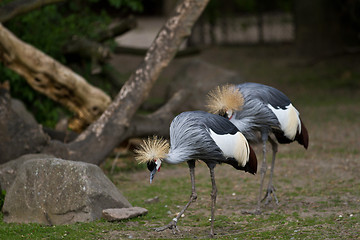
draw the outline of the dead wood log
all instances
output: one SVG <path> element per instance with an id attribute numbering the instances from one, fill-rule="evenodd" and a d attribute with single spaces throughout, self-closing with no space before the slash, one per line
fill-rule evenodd
<path id="1" fill-rule="evenodd" d="M 1 7 L 0 8 L 0 22 L 5 22 L 16 16 L 29 12 L 49 4 L 50 4 L 67 1 L 65 0 L 15 0 Z"/>
<path id="2" fill-rule="evenodd" d="M 107 107 L 111 101 L 110 97 L 101 90 L 87 83 L 85 79 L 47 55 L 30 45 L 25 43 L 0 24 L 0 60 L 6 66 L 24 77 L 33 88 L 38 91 L 69 108 L 69 110 L 75 113 L 76 117 L 70 126 L 72 129 L 77 130 L 81 129 L 97 119 L 100 115 Z"/>
<path id="3" fill-rule="evenodd" d="M 91 39 L 75 35 L 64 45 L 62 50 L 65 55 L 74 55 L 82 57 L 80 58 L 91 59 L 91 74 L 98 74 L 103 72 L 103 66 L 104 62 L 109 59 L 111 55 L 111 51 L 109 47 L 101 43 L 107 40 L 111 39 L 128 31 L 136 27 L 137 23 L 133 15 L 121 20 L 116 20 L 112 23 L 105 29 L 99 30 L 94 33 L 95 37 Z"/>
<path id="4" fill-rule="evenodd" d="M 174 57 L 178 49 L 184 40 L 190 35 L 191 29 L 194 23 L 198 18 L 207 4 L 209 0 L 184 0 L 177 5 L 175 10 L 164 25 L 151 45 L 143 61 L 122 88 L 119 93 L 111 104 L 98 120 L 93 123 L 83 132 L 79 136 L 76 140 L 68 144 L 53 141 L 43 152 L 54 154 L 59 157 L 87 162 L 97 164 L 102 163 L 110 152 L 121 142 L 126 139 L 126 132 L 129 128 L 131 124 L 130 122 L 136 111 L 141 104 L 148 95 L 153 85 L 162 71 Z"/>
<path id="5" fill-rule="evenodd" d="M 63 46 L 62 50 L 64 54 L 76 54 L 84 58 L 92 59 L 94 58 L 98 60 L 99 61 L 104 61 L 108 58 L 110 57 L 110 50 L 108 47 L 101 44 L 95 41 L 80 36 L 74 35 L 76 36 L 72 36 L 71 40 L 67 42 L 65 46 Z"/>
<path id="6" fill-rule="evenodd" d="M 91 74 L 99 74 L 102 70 L 102 66 L 105 61 L 110 58 L 111 52 L 109 47 L 99 43 L 86 38 L 74 35 L 72 38 L 63 48 L 63 53 L 66 55 L 75 55 L 85 59 L 91 59 Z"/>

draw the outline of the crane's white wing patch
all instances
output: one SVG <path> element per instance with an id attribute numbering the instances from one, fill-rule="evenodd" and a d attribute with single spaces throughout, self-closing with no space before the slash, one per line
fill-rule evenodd
<path id="1" fill-rule="evenodd" d="M 281 108 L 277 109 L 272 106 L 269 104 L 267 105 L 272 111 L 276 116 L 280 124 L 281 129 L 286 137 L 292 140 L 295 138 L 297 131 L 301 132 L 301 124 L 300 122 L 299 113 L 295 107 L 290 103 L 289 105 L 285 107 L 287 109 L 283 109 Z"/>
<path id="2" fill-rule="evenodd" d="M 250 152 L 248 143 L 246 139 L 242 133 L 238 131 L 235 135 L 229 134 L 225 134 L 223 135 L 217 134 L 211 129 L 209 129 L 210 135 L 213 140 L 223 153 L 226 158 L 235 158 L 239 164 L 243 167 L 245 166 L 249 158 L 249 156 Z"/>

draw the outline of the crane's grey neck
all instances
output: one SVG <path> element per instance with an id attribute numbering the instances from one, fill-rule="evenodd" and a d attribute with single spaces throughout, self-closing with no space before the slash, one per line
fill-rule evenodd
<path id="1" fill-rule="evenodd" d="M 167 156 L 164 160 L 166 163 L 173 164 L 178 164 L 185 161 L 191 160 L 190 157 L 191 153 L 190 151 L 192 150 L 187 151 L 186 149 L 181 149 L 184 151 L 180 151 L 180 149 L 173 149 L 173 150 L 169 152 Z"/>
<path id="2" fill-rule="evenodd" d="M 261 127 L 257 125 L 255 119 L 254 120 L 251 116 L 249 117 L 248 117 L 240 119 L 233 119 L 235 118 L 230 119 L 230 123 L 231 121 L 237 128 L 246 138 L 248 141 L 253 142 L 258 142 L 258 136 L 257 131 L 259 131 Z"/>

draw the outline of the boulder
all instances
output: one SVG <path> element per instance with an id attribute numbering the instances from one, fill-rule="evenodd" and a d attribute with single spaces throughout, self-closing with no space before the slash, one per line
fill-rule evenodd
<path id="1" fill-rule="evenodd" d="M 136 217 L 139 216 L 146 215 L 148 212 L 148 210 L 144 208 L 138 207 L 133 207 L 129 208 L 124 208 L 118 209 L 120 208 L 105 209 L 102 211 L 102 215 L 104 219 L 105 219 L 108 221 L 118 221 Z"/>
<path id="2" fill-rule="evenodd" d="M 3 208 L 4 218 L 4 222 L 30 223 L 31 222 L 50 225 L 67 224 L 78 222 L 89 222 L 101 218 L 103 209 L 114 208 L 126 208 L 132 206 L 112 182 L 107 178 L 99 167 L 95 165 L 81 162 L 76 162 L 50 157 L 41 157 L 43 158 L 29 160 L 25 161 L 17 170 L 16 178 L 7 191 Z"/>
<path id="3" fill-rule="evenodd" d="M 1 141 L 0 148 L 0 164 L 4 163 L 28 153 L 36 153 L 41 152 L 44 146 L 48 145 L 49 139 L 48 135 L 44 134 L 42 127 L 32 120 L 30 114 L 26 114 L 26 109 L 22 107 L 19 102 L 12 104 L 11 98 L 8 92 L 1 90 L 0 93 L 0 137 Z M 27 117 L 23 116 L 27 115 Z"/>
<path id="4" fill-rule="evenodd" d="M 36 159 L 51 158 L 51 156 L 50 155 L 42 154 L 27 154 L 15 159 L 0 165 L 0 189 L 7 191 L 15 180 L 19 167 L 25 162 L 29 160 Z"/>
<path id="5" fill-rule="evenodd" d="M 34 117 L 26 108 L 23 102 L 17 99 L 13 98 L 11 100 L 11 107 L 16 114 L 21 118 L 22 118 L 25 123 L 31 126 L 37 126 L 38 124 Z"/>

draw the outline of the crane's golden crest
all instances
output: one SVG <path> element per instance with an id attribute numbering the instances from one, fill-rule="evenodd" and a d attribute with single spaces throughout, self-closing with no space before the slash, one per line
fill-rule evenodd
<path id="1" fill-rule="evenodd" d="M 143 142 L 138 149 L 135 150 L 136 155 L 135 158 L 139 163 L 145 163 L 156 160 L 157 159 L 161 159 L 165 158 L 169 150 L 169 145 L 168 141 L 160 137 L 154 136 L 151 139 L 150 136 L 147 140 L 143 140 Z"/>
<path id="2" fill-rule="evenodd" d="M 244 103 L 244 99 L 242 94 L 241 93 L 234 85 L 227 84 L 222 86 L 218 86 L 214 89 L 209 92 L 208 95 L 207 103 L 207 107 L 210 113 L 217 114 L 221 114 L 219 115 L 225 114 L 227 110 L 236 111 L 242 110 L 241 109 Z"/>

